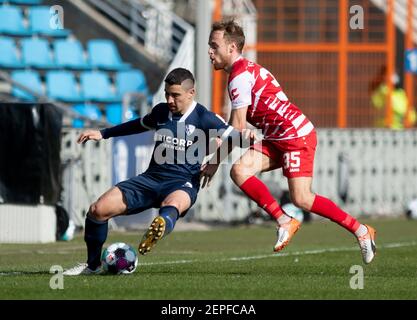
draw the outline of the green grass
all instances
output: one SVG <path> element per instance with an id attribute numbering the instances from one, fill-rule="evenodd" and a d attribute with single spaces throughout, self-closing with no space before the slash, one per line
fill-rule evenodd
<path id="1" fill-rule="evenodd" d="M 225 228 L 208 231 L 175 232 L 161 242 L 146 256 L 139 256 L 140 265 L 134 275 L 122 276 L 92 276 L 64 277 L 64 290 L 52 290 L 49 286 L 50 277 L 49 270 L 52 265 L 60 265 L 67 268 L 85 260 L 85 248 L 81 235 L 72 241 L 49 244 L 18 245 L 0 244 L 0 299 L 235 299 L 268 299 L 272 300 L 293 299 L 417 299 L 417 221 L 385 220 L 369 221 L 377 230 L 378 253 L 373 263 L 367 266 L 363 265 L 359 249 L 353 236 L 334 223 L 326 222 L 316 222 L 304 225 L 281 255 L 272 254 L 272 246 L 275 240 L 274 225 Z M 349 285 L 352 275 L 349 271 L 352 265 L 361 265 L 364 269 L 364 289 L 352 290 Z M 106 245 L 121 240 L 136 246 L 139 234 L 111 232 Z"/>

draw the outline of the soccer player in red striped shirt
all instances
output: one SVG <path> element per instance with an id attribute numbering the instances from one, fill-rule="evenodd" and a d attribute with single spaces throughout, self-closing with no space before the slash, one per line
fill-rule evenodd
<path id="1" fill-rule="evenodd" d="M 254 144 L 231 169 L 231 177 L 244 193 L 255 202 L 277 221 L 277 241 L 273 250 L 278 252 L 286 246 L 300 226 L 300 222 L 286 214 L 271 194 L 266 185 L 256 177 L 256 173 L 282 168 L 284 175 L 287 179 L 292 202 L 301 209 L 315 213 L 336 222 L 356 236 L 359 244 L 364 262 L 369 263 L 373 260 L 376 251 L 375 242 L 375 231 L 372 227 L 360 223 L 353 217 L 339 208 L 336 204 L 327 198 L 311 192 L 314 159 L 317 141 L 315 128 L 311 122 L 287 97 L 275 77 L 265 68 L 244 58 L 242 54 L 245 38 L 242 28 L 234 20 L 213 23 L 209 41 L 209 57 L 215 70 L 223 70 L 229 75 L 228 90 L 232 108 L 229 124 L 241 131 L 246 130 L 246 121 L 261 130 L 264 136 L 262 143 Z M 202 170 L 202 175 L 208 182 L 218 169 L 218 164 L 209 164 Z"/>

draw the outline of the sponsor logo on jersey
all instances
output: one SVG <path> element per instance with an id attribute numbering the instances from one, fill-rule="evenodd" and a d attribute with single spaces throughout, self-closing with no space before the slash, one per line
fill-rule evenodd
<path id="1" fill-rule="evenodd" d="M 231 91 L 231 99 L 232 101 L 236 100 L 239 96 L 239 92 L 238 94 L 237 91 L 239 89 L 235 88 Z"/>
<path id="2" fill-rule="evenodd" d="M 155 141 L 159 141 L 163 142 L 165 147 L 181 151 L 185 151 L 185 148 L 188 147 L 193 144 L 193 141 L 179 138 L 167 135 L 163 135 L 161 134 L 155 133 Z"/>

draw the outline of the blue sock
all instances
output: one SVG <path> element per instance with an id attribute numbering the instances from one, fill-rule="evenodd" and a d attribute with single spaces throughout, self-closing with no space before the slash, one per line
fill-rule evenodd
<path id="1" fill-rule="evenodd" d="M 101 265 L 101 253 L 103 245 L 106 241 L 108 230 L 108 221 L 98 221 L 91 217 L 87 214 L 85 225 L 85 230 L 84 239 L 86 243 L 87 247 L 87 252 L 88 256 L 87 263 L 90 269 L 94 270 Z"/>
<path id="2" fill-rule="evenodd" d="M 179 217 L 179 213 L 177 208 L 173 206 L 163 206 L 165 207 L 161 207 L 158 214 L 164 218 L 166 222 L 166 226 L 165 230 L 164 237 L 170 233 L 171 233 L 174 228 L 176 222 Z"/>

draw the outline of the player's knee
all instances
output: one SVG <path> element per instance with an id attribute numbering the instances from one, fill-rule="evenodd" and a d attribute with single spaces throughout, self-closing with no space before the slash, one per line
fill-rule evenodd
<path id="1" fill-rule="evenodd" d="M 177 210 L 180 206 L 180 205 L 179 201 L 175 200 L 167 199 L 169 200 L 165 200 L 161 203 L 161 207 L 168 206 L 172 206 L 177 208 Z"/>
<path id="2" fill-rule="evenodd" d="M 98 221 L 104 221 L 109 219 L 108 215 L 103 205 L 99 202 L 94 202 L 90 207 L 89 211 L 89 215 L 94 219 Z"/>
<path id="3" fill-rule="evenodd" d="M 231 179 L 235 182 L 243 175 L 243 170 L 240 164 L 234 164 L 231 169 L 230 171 L 230 175 Z"/>
<path id="4" fill-rule="evenodd" d="M 311 201 L 311 197 L 307 194 L 295 194 L 291 195 L 291 199 L 294 205 L 299 208 L 303 210 L 308 211 L 310 210 L 312 205 Z"/>

